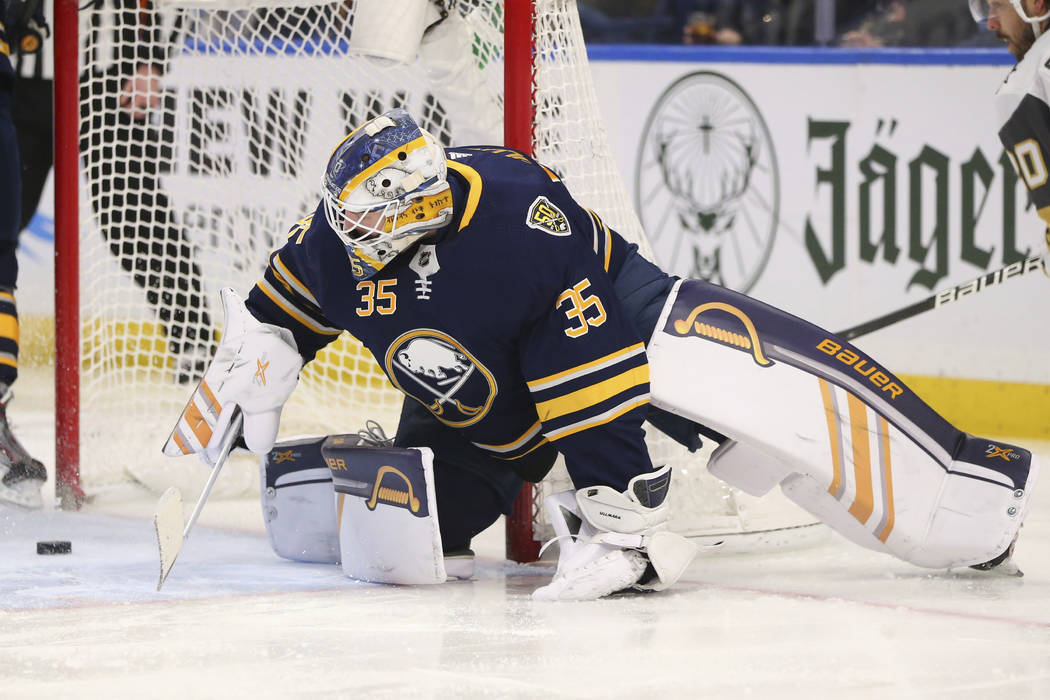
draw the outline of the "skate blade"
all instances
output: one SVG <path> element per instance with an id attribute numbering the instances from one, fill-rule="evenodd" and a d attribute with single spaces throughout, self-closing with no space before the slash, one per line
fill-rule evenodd
<path id="1" fill-rule="evenodd" d="M 23 508 L 36 510 L 43 507 L 43 501 L 41 493 L 42 482 L 31 480 L 24 480 L 12 486 L 7 486 L 0 484 L 0 503 L 17 506 Z"/>

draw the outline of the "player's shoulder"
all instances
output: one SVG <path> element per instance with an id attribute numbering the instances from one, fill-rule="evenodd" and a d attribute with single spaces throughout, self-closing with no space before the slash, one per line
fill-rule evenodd
<path id="1" fill-rule="evenodd" d="M 344 260 L 337 253 L 341 252 L 341 245 L 328 223 L 323 210 L 323 205 L 319 203 L 316 209 L 293 224 L 289 229 L 279 247 L 279 255 L 285 263 L 295 267 L 301 274 L 309 276 L 323 271 L 319 269 L 332 260 Z"/>
<path id="2" fill-rule="evenodd" d="M 1028 50 L 1025 55 L 1008 74 L 998 92 L 1002 96 L 1016 95 L 1021 96 L 1034 92 L 1046 92 L 1040 88 L 1040 84 L 1050 83 L 1050 32 L 1039 37 Z"/>
<path id="3" fill-rule="evenodd" d="M 476 226 L 522 241 L 530 248 L 545 247 L 545 243 L 566 245 L 575 230 L 590 226 L 586 213 L 570 194 L 556 171 L 515 150 L 501 147 L 478 146 L 459 149 L 453 148 L 447 150 L 449 169 L 466 181 L 464 219 Z"/>
<path id="4" fill-rule="evenodd" d="M 470 146 L 446 149 L 446 157 L 449 170 L 470 181 L 479 183 L 488 195 L 505 199 L 509 196 L 514 199 L 514 194 L 539 187 L 546 188 L 551 182 L 560 182 L 560 176 L 553 170 L 518 150 L 497 146 Z"/>

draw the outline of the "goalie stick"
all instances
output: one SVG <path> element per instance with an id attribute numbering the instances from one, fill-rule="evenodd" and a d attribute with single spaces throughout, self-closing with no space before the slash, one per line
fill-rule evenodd
<path id="1" fill-rule="evenodd" d="M 1046 253 L 1015 262 L 981 276 L 949 288 L 944 289 L 922 300 L 837 333 L 842 338 L 847 341 L 870 333 L 922 313 L 959 300 L 1000 284 L 1010 279 L 1022 276 L 1036 269 L 1046 269 L 1046 258 L 1050 253 Z"/>
<path id="2" fill-rule="evenodd" d="M 224 437 L 219 455 L 216 460 L 196 505 L 188 521 L 183 528 L 183 510 L 180 490 L 174 487 L 168 488 L 158 501 L 154 517 L 160 561 L 160 574 L 156 590 L 160 591 L 180 552 L 184 541 L 188 536 L 200 514 L 217 478 L 241 432 L 243 419 L 240 410 L 235 408 L 236 412 Z"/>

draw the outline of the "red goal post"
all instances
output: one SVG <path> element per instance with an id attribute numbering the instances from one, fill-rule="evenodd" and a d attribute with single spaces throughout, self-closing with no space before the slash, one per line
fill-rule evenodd
<path id="1" fill-rule="evenodd" d="M 500 142 L 527 152 L 560 172 L 571 192 L 648 255 L 650 250 L 607 144 L 574 0 L 236 0 L 162 0 L 116 16 L 109 0 L 100 7 L 56 0 L 56 462 L 60 497 L 69 505 L 134 486 L 160 492 L 170 484 L 197 490 L 206 476 L 197 461 L 164 459 L 159 450 L 190 389 L 178 381 L 198 370 L 217 333 L 217 288 L 229 284 L 245 294 L 260 275 L 270 250 L 317 202 L 320 175 L 332 145 L 354 125 L 394 106 L 404 106 L 446 145 Z M 282 434 L 352 432 L 375 418 L 394 431 L 400 399 L 366 350 L 345 334 L 308 365 L 284 414 Z M 775 516 L 707 476 L 703 458 L 689 455 L 665 438 L 652 436 L 653 462 L 674 464 L 679 505 L 675 529 L 698 537 L 777 531 L 808 521 L 791 512 Z M 547 531 L 537 502 L 546 492 L 570 486 L 562 472 L 536 489 L 526 488 L 507 527 L 508 557 L 521 561 L 533 560 Z M 259 487 L 255 462 L 231 459 L 217 489 L 246 494 Z M 134 79 L 145 62 L 146 80 Z M 136 117 L 126 105 L 143 105 Z"/>

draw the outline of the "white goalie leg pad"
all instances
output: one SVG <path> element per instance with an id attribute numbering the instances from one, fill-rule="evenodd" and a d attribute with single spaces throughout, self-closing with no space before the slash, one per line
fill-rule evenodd
<path id="1" fill-rule="evenodd" d="M 263 516 L 271 546 L 278 556 L 296 561 L 319 563 L 340 563 L 340 553 L 337 518 L 332 477 L 321 453 L 321 448 L 326 436 L 291 439 L 278 443 L 267 453 L 260 458 L 260 481 Z"/>
<path id="2" fill-rule="evenodd" d="M 395 584 L 433 584 L 445 582 L 447 577 L 442 551 L 433 475 L 433 454 L 429 448 L 380 448 L 359 446 L 360 438 L 355 435 L 329 437 L 322 446 L 322 453 L 333 477 L 338 522 L 342 569 L 346 575 L 357 580 Z"/>
<path id="3" fill-rule="evenodd" d="M 853 541 L 924 567 L 945 568 L 982 563 L 1004 552 L 1016 536 L 1038 473 L 1038 463 L 1027 449 L 966 435 L 942 419 L 898 378 L 855 347 L 816 326 L 743 295 L 696 280 L 680 281 L 669 297 L 648 348 L 652 404 L 712 427 L 740 444 L 718 452 L 711 471 L 749 493 L 765 493 L 777 480 L 791 499 Z"/>
<path id="4" fill-rule="evenodd" d="M 551 583 L 534 591 L 533 598 L 539 600 L 584 600 L 595 599 L 630 587 L 640 590 L 663 590 L 676 582 L 696 554 L 697 546 L 688 540 L 665 529 L 669 516 L 666 497 L 670 482 L 670 466 L 635 477 L 623 494 L 603 485 L 553 494 L 544 501 L 560 545 L 558 569 Z"/>

